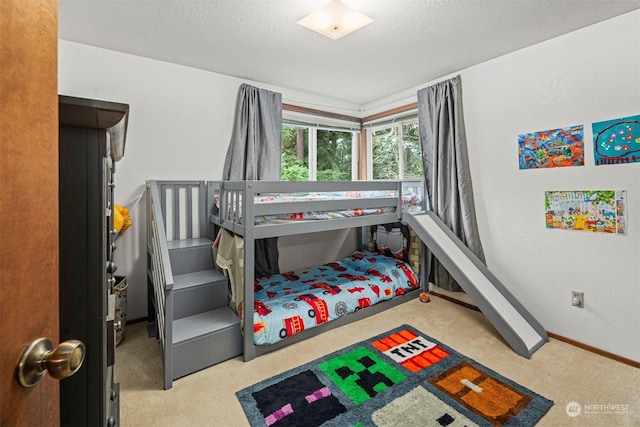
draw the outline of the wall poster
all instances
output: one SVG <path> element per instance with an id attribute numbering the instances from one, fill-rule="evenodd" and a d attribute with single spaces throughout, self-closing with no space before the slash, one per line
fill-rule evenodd
<path id="1" fill-rule="evenodd" d="M 582 125 L 536 132 L 518 134 L 519 169 L 530 169 L 547 168 L 571 166 L 580 166 L 584 165 L 584 129 Z"/>
<path id="2" fill-rule="evenodd" d="M 545 206 L 546 228 L 599 232 L 626 235 L 626 192 L 622 190 L 588 190 L 584 191 L 545 191 Z"/>
<path id="3" fill-rule="evenodd" d="M 592 129 L 594 145 L 594 160 L 596 165 L 611 164 L 619 164 L 640 162 L 640 115 L 594 123 L 592 123 Z"/>

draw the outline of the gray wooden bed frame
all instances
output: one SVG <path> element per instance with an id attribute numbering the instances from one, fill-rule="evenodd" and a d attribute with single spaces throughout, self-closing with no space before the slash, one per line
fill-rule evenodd
<path id="1" fill-rule="evenodd" d="M 171 388 L 172 380 L 241 354 L 245 361 L 343 325 L 365 318 L 416 297 L 427 282 L 422 268 L 420 274 L 422 287 L 296 334 L 275 344 L 255 346 L 253 338 L 254 239 L 354 228 L 358 229 L 358 243 L 364 247 L 362 227 L 397 222 L 402 219 L 402 187 L 418 187 L 424 195 L 424 182 L 415 180 L 380 181 L 322 182 L 239 181 L 147 181 L 147 257 L 149 306 L 148 310 L 149 332 L 160 341 L 163 357 L 164 389 Z M 215 269 L 211 248 L 220 227 L 244 237 L 244 306 L 252 309 L 243 310 L 245 334 L 240 334 L 240 320 L 227 305 L 227 280 Z M 271 203 L 254 203 L 254 196 L 267 193 L 335 192 L 333 191 L 394 191 L 398 197 L 368 197 L 344 200 L 326 200 Z M 323 220 L 300 220 L 275 223 L 254 224 L 254 216 L 308 212 L 394 207 L 393 212 Z M 208 276 L 200 283 L 193 283 L 192 276 Z M 185 277 L 190 277 L 192 287 L 186 290 Z M 424 265 L 424 245 L 421 252 L 421 265 Z M 187 314 L 185 304 L 195 312 Z M 216 208 L 216 198 L 220 201 L 220 209 Z"/>
<path id="2" fill-rule="evenodd" d="M 253 289 L 254 283 L 254 240 L 264 238 L 351 228 L 358 228 L 358 241 L 362 244 L 361 229 L 367 226 L 397 222 L 402 219 L 402 187 L 417 186 L 423 189 L 423 181 L 399 180 L 391 181 L 381 180 L 376 181 L 321 182 L 249 181 L 217 181 L 209 183 L 209 200 L 213 201 L 219 195 L 220 207 L 217 212 L 210 206 L 210 222 L 239 235 L 244 237 L 244 306 L 250 308 L 254 305 Z M 253 334 L 245 331 L 253 331 L 253 309 L 243 309 L 244 330 L 243 341 L 243 355 L 245 361 L 343 325 L 365 318 L 416 297 L 422 288 L 418 288 L 405 294 L 377 304 L 303 331 L 274 344 L 258 346 L 254 344 Z M 269 193 L 292 193 L 335 192 L 339 191 L 395 191 L 398 197 L 370 197 L 340 200 L 298 201 L 290 202 L 254 203 L 254 196 Z M 384 208 L 395 207 L 392 212 L 343 218 L 285 221 L 273 223 L 254 224 L 254 216 L 285 214 L 303 212 L 334 211 L 349 209 Z M 420 284 L 427 283 L 423 276 Z"/>

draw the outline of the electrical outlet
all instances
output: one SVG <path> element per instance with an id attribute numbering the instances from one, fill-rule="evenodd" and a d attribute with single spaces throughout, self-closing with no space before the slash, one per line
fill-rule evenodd
<path id="1" fill-rule="evenodd" d="M 573 306 L 581 308 L 584 308 L 584 293 L 582 292 L 572 291 L 571 301 Z"/>

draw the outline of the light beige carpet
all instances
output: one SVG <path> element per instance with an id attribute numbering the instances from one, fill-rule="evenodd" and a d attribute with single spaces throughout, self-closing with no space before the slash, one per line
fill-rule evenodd
<path id="1" fill-rule="evenodd" d="M 482 314 L 433 296 L 431 302 L 425 304 L 414 300 L 364 320 L 337 329 L 247 362 L 238 357 L 175 381 L 171 390 L 162 391 L 161 350 L 156 340 L 147 338 L 145 323 L 127 324 L 125 340 L 116 348 L 115 380 L 121 384 L 121 426 L 247 426 L 248 422 L 234 393 L 242 388 L 356 342 L 403 324 L 409 324 L 518 383 L 554 401 L 554 405 L 537 426 L 640 426 L 640 370 L 553 339 L 536 352 L 531 359 L 522 358 L 512 351 Z"/>

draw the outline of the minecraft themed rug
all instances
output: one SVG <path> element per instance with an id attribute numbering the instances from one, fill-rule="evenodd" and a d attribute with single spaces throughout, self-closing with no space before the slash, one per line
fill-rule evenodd
<path id="1" fill-rule="evenodd" d="M 404 325 L 388 332 L 350 346 L 236 392 L 251 426 L 406 426 L 533 426 L 549 409 L 553 402 L 508 379 L 408 325 Z"/>

